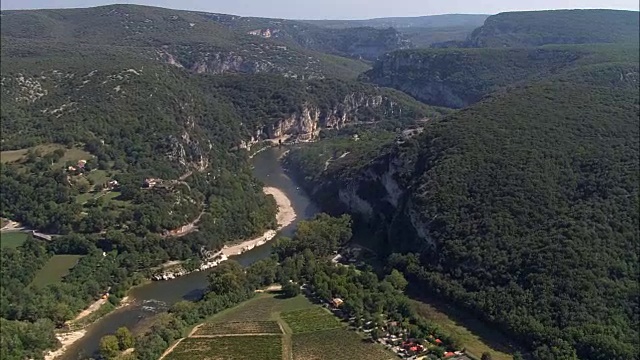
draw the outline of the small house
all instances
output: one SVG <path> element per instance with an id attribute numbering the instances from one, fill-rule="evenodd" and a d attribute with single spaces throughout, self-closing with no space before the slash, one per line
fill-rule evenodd
<path id="1" fill-rule="evenodd" d="M 77 168 L 76 170 L 76 167 L 72 166 L 69 166 L 68 169 L 69 172 L 76 172 Z"/>
<path id="2" fill-rule="evenodd" d="M 119 182 L 116 180 L 110 180 L 104 184 L 104 187 L 110 190 L 117 188 L 119 186 Z"/>
<path id="3" fill-rule="evenodd" d="M 441 341 L 438 337 L 436 340 L 435 338 L 435 342 L 437 345 L 441 345 L 443 343 L 442 340 Z"/>
<path id="4" fill-rule="evenodd" d="M 447 358 L 455 356 L 456 355 L 452 352 L 445 352 L 444 354 L 444 358 Z"/>
<path id="5" fill-rule="evenodd" d="M 336 308 L 339 308 L 344 303 L 342 299 L 338 298 L 333 298 L 331 301 L 332 306 Z"/>
<path id="6" fill-rule="evenodd" d="M 150 188 L 152 188 L 158 184 L 159 179 L 153 178 L 148 178 L 144 180 L 143 187 Z"/>
<path id="7" fill-rule="evenodd" d="M 79 160 L 77 164 L 77 168 L 81 169 L 85 169 L 84 168 L 87 162 L 86 160 Z"/>

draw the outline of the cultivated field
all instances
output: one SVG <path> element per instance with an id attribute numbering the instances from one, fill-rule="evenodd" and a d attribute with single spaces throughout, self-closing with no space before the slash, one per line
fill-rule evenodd
<path id="1" fill-rule="evenodd" d="M 256 336 L 247 335 L 243 336 L 228 336 L 208 338 L 200 338 L 196 337 L 186 338 L 175 347 L 163 360 L 193 360 L 197 359 L 224 360 L 282 360 L 282 336 L 278 335 L 268 335 Z"/>
<path id="2" fill-rule="evenodd" d="M 26 240 L 29 235 L 24 232 L 5 232 L 0 234 L 0 247 L 15 248 L 23 244 Z"/>
<path id="3" fill-rule="evenodd" d="M 200 326 L 187 338 L 178 343 L 162 360 L 204 359 L 211 360 L 259 360 L 279 359 L 286 360 L 379 360 L 394 359 L 395 354 L 388 352 L 378 344 L 367 342 L 358 334 L 349 330 L 331 313 L 325 309 L 312 303 L 303 295 L 284 299 L 273 293 L 261 293 L 252 299 L 216 315 Z"/>
<path id="4" fill-rule="evenodd" d="M 224 311 L 212 317 L 211 322 L 247 321 L 279 320 L 279 313 L 289 311 L 315 307 L 308 299 L 303 296 L 298 296 L 294 298 L 280 299 L 274 294 L 270 293 L 262 293 L 252 299 L 241 304 L 233 308 Z"/>
<path id="5" fill-rule="evenodd" d="M 235 334 L 282 334 L 282 331 L 277 321 L 245 321 L 243 322 L 228 322 L 206 323 L 199 327 L 195 333 L 191 336 L 209 336 Z"/>
<path id="6" fill-rule="evenodd" d="M 80 255 L 53 255 L 47 262 L 38 272 L 32 283 L 35 286 L 44 286 L 61 281 L 63 277 L 67 275 L 69 272 L 82 256 Z"/>
<path id="7" fill-rule="evenodd" d="M 319 331 L 339 328 L 343 326 L 335 316 L 323 308 L 321 307 L 312 307 L 314 308 L 304 309 L 282 313 L 281 317 L 289 326 L 294 334 Z"/>
<path id="8" fill-rule="evenodd" d="M 293 355 L 294 360 L 306 360 L 310 359 L 317 360 L 388 360 L 397 359 L 396 355 L 387 351 L 379 345 L 368 342 L 357 333 L 348 330 L 344 328 L 337 329 L 294 334 L 292 338 L 293 342 Z"/>

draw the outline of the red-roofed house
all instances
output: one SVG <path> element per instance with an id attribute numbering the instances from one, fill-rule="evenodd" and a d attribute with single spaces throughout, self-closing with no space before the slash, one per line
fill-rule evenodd
<path id="1" fill-rule="evenodd" d="M 439 345 L 441 345 L 443 343 L 442 340 L 441 341 L 438 337 L 436 340 L 435 338 L 435 343 Z"/>
<path id="2" fill-rule="evenodd" d="M 445 358 L 451 357 L 455 355 L 453 352 L 445 352 L 444 355 Z"/>

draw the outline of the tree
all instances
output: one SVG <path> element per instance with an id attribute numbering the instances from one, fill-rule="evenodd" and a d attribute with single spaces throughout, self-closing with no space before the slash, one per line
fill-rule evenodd
<path id="1" fill-rule="evenodd" d="M 515 352 L 513 355 L 513 360 L 522 360 L 524 359 L 521 353 L 519 352 Z"/>
<path id="2" fill-rule="evenodd" d="M 481 357 L 481 360 L 492 360 L 492 355 L 488 352 L 484 352 Z"/>
<path id="3" fill-rule="evenodd" d="M 385 277 L 385 280 L 391 284 L 395 289 L 401 292 L 405 289 L 408 283 L 403 274 L 397 270 L 393 269 L 390 274 Z"/>
<path id="4" fill-rule="evenodd" d="M 300 294 L 300 288 L 298 284 L 291 282 L 287 282 L 283 287 L 283 293 L 285 296 L 289 298 L 294 297 Z"/>
<path id="5" fill-rule="evenodd" d="M 100 341 L 99 348 L 100 354 L 107 359 L 112 359 L 116 358 L 119 354 L 120 350 L 119 342 L 117 337 L 113 335 L 107 335 L 102 337 Z"/>
<path id="6" fill-rule="evenodd" d="M 127 349 L 132 348 L 134 345 L 134 338 L 130 331 L 125 327 L 121 327 L 116 331 L 115 335 L 118 341 L 119 347 L 120 350 L 123 351 Z"/>

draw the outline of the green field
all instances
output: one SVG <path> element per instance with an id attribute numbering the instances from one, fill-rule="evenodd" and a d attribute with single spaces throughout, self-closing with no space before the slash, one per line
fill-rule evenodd
<path id="1" fill-rule="evenodd" d="M 480 358 L 483 353 L 488 352 L 492 355 L 492 359 L 499 360 L 511 360 L 513 352 L 510 345 L 505 343 L 503 335 L 485 325 L 475 318 L 471 316 L 465 316 L 463 312 L 458 309 L 445 309 L 448 313 L 457 314 L 457 319 L 454 319 L 436 307 L 425 302 L 416 301 L 412 301 L 413 306 L 419 314 L 428 320 L 438 325 L 443 331 L 459 340 L 469 354 L 475 357 Z M 442 304 L 436 300 L 430 299 L 435 305 L 447 307 L 447 304 Z"/>
<path id="2" fill-rule="evenodd" d="M 293 342 L 293 348 L 294 360 L 304 360 L 308 359 L 321 360 L 348 360 L 359 359 L 386 360 L 397 359 L 396 355 L 386 350 L 378 344 L 373 344 L 366 341 L 357 333 L 342 328 L 330 330 L 294 334 L 292 338 Z"/>
<path id="3" fill-rule="evenodd" d="M 208 338 L 187 338 L 178 344 L 175 349 L 164 358 L 164 360 L 192 360 L 196 359 L 235 360 L 282 360 L 282 336 L 278 335 L 271 335 L 253 336 L 250 335 L 246 336 L 227 336 Z"/>
<path id="4" fill-rule="evenodd" d="M 25 242 L 29 235 L 28 233 L 22 232 L 5 232 L 0 234 L 0 247 L 15 248 L 21 245 Z"/>
<path id="5" fill-rule="evenodd" d="M 69 272 L 82 256 L 80 255 L 53 255 L 47 262 L 38 272 L 31 285 L 40 287 L 61 281 L 63 277 L 67 275 Z"/>
<path id="6" fill-rule="evenodd" d="M 79 160 L 83 159 L 87 160 L 93 157 L 91 154 L 80 148 L 74 148 L 68 149 L 59 144 L 45 144 L 26 149 L 4 151 L 0 152 L 0 162 L 7 163 L 19 161 L 25 158 L 29 150 L 39 151 L 43 155 L 45 155 L 59 149 L 65 150 L 65 155 L 54 165 L 59 166 L 63 166 L 68 161 L 76 162 Z"/>
<path id="7" fill-rule="evenodd" d="M 277 321 L 242 321 L 240 322 L 228 322 L 206 323 L 199 327 L 197 331 L 192 336 L 208 336 L 215 335 L 238 334 L 282 334 L 282 331 Z"/>
<path id="8" fill-rule="evenodd" d="M 275 294 L 267 293 L 261 293 L 252 299 L 241 304 L 233 308 L 224 311 L 212 317 L 211 321 L 216 322 L 245 321 L 254 321 L 279 320 L 279 313 L 286 311 L 291 311 L 300 309 L 311 308 L 315 306 L 308 299 L 303 296 L 298 296 L 293 298 L 283 299 L 277 298 Z"/>
<path id="9" fill-rule="evenodd" d="M 289 326 L 294 334 L 319 331 L 339 328 L 343 326 L 338 319 L 333 314 L 321 307 L 315 307 L 308 309 L 304 309 L 282 313 L 281 317 Z"/>

